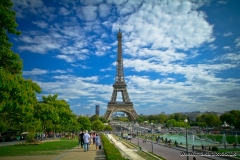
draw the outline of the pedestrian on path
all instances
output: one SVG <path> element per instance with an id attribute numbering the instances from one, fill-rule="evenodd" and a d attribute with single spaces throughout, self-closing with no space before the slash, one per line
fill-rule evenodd
<path id="1" fill-rule="evenodd" d="M 78 147 L 79 147 L 81 143 L 81 135 L 82 131 L 81 131 L 78 136 L 78 142 L 79 140 Z"/>
<path id="2" fill-rule="evenodd" d="M 89 144 L 89 148 L 90 150 L 91 146 L 93 139 L 92 141 L 93 137 L 91 132 L 88 134 L 90 135 Z"/>
<path id="3" fill-rule="evenodd" d="M 86 132 L 83 136 L 84 144 L 84 152 L 88 151 L 89 150 L 89 146 L 87 145 L 89 145 L 90 135 L 89 136 L 87 129 Z"/>
<path id="4" fill-rule="evenodd" d="M 84 141 L 83 137 L 85 133 L 84 132 L 83 130 L 80 135 L 80 140 L 81 148 L 83 148 L 84 142 Z"/>
<path id="5" fill-rule="evenodd" d="M 95 138 L 96 150 L 100 149 L 99 148 L 100 145 L 101 147 L 101 139 L 99 133 L 97 133 Z"/>
<path id="6" fill-rule="evenodd" d="M 95 145 L 95 142 L 96 134 L 97 133 L 93 132 L 93 145 Z"/>

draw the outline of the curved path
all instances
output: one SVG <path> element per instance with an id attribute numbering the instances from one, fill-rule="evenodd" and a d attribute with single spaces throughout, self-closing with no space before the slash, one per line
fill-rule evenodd
<path id="1" fill-rule="evenodd" d="M 164 145 L 160 144 L 153 143 L 153 153 L 154 153 L 163 157 L 167 159 L 168 160 L 185 160 L 188 158 L 185 156 L 180 156 L 180 152 L 182 152 L 186 151 L 186 150 L 182 148 L 172 147 L 171 148 Z M 200 156 L 195 156 L 196 158 L 196 160 L 210 160 L 208 159 L 217 160 L 225 160 L 227 159 L 223 157 L 211 156 L 206 157 Z M 144 149 L 150 151 L 152 151 L 152 143 L 148 141 L 147 143 L 143 143 L 143 140 L 141 139 L 139 139 L 139 146 Z M 130 141 L 133 143 L 137 145 L 138 145 L 138 139 L 136 138 L 134 138 Z M 192 160 L 193 158 L 193 156 L 189 156 L 189 160 Z"/>

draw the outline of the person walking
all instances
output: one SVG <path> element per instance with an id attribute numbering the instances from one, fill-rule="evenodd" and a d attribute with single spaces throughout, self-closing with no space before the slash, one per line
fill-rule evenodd
<path id="1" fill-rule="evenodd" d="M 93 140 L 91 139 L 93 139 L 92 134 L 90 131 L 89 135 L 90 135 L 89 144 L 89 148 L 90 150 L 91 146 Z"/>
<path id="2" fill-rule="evenodd" d="M 83 136 L 84 144 L 84 152 L 88 151 L 89 149 L 89 147 L 90 135 L 89 136 L 87 129 L 86 132 Z"/>
<path id="3" fill-rule="evenodd" d="M 93 145 L 95 145 L 95 142 L 96 134 L 97 133 L 93 132 Z"/>
<path id="4" fill-rule="evenodd" d="M 81 142 L 81 135 L 82 131 L 81 131 L 78 136 L 78 142 L 79 140 L 78 144 L 78 148 L 80 146 Z"/>
<path id="5" fill-rule="evenodd" d="M 85 133 L 84 132 L 83 130 L 80 135 L 80 140 L 81 148 L 83 148 L 84 142 L 84 141 L 83 137 Z"/>
<path id="6" fill-rule="evenodd" d="M 100 149 L 99 148 L 100 145 L 101 147 L 101 139 L 99 133 L 97 133 L 95 139 L 96 150 Z"/>

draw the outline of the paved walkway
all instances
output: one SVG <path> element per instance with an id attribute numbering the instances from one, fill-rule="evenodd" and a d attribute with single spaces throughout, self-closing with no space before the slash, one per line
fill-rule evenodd
<path id="1" fill-rule="evenodd" d="M 96 151 L 96 147 L 92 145 L 91 144 L 91 148 L 86 152 L 84 152 L 83 148 L 79 147 L 76 147 L 68 152 L 64 154 L 59 156 L 55 159 L 53 160 L 81 160 L 79 159 L 88 160 L 103 160 L 105 159 L 105 155 L 103 147 L 101 148 L 103 149 L 97 150 Z"/>

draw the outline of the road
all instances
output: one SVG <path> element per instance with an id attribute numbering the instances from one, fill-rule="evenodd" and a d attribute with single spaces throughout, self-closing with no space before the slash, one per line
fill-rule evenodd
<path id="1" fill-rule="evenodd" d="M 153 151 L 154 153 L 163 157 L 167 159 L 168 160 L 185 160 L 188 158 L 185 156 L 180 156 L 180 152 L 185 151 L 186 151 L 185 149 L 174 147 L 171 148 L 160 144 L 153 143 Z M 196 156 L 196 160 L 207 160 L 211 159 L 214 160 L 226 160 L 226 158 L 214 156 L 204 157 L 200 156 Z M 152 146 L 151 142 L 143 143 L 143 142 L 140 138 L 139 142 L 139 146 L 146 150 L 151 151 L 152 151 Z M 138 139 L 136 138 L 134 138 L 130 141 L 133 143 L 137 145 L 138 145 Z M 192 160 L 193 158 L 193 156 L 189 156 L 189 160 Z"/>

